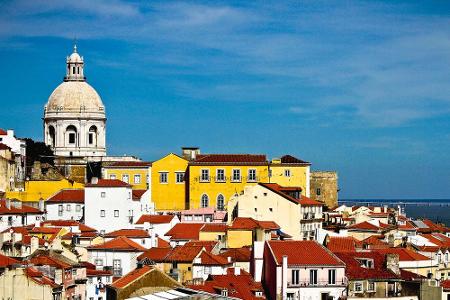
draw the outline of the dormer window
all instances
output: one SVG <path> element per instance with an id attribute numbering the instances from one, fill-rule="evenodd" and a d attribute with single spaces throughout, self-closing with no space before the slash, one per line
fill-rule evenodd
<path id="1" fill-rule="evenodd" d="M 221 296 L 226 297 L 228 297 L 228 290 L 226 289 L 222 289 L 221 292 Z"/>
<path id="2" fill-rule="evenodd" d="M 361 267 L 367 268 L 369 269 L 373 269 L 374 267 L 374 263 L 373 259 L 361 258 L 356 258 L 356 260 L 360 263 Z"/>

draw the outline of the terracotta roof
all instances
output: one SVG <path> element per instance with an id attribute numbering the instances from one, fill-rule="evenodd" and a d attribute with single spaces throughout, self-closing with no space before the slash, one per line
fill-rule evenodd
<path id="1" fill-rule="evenodd" d="M 400 230 L 409 231 L 417 231 L 417 228 L 413 225 L 411 221 L 405 221 L 407 222 L 403 225 L 398 225 L 398 229 Z"/>
<path id="2" fill-rule="evenodd" d="M 90 269 L 86 269 L 86 273 L 87 277 L 107 276 L 111 276 L 113 275 L 112 270 L 104 270 Z"/>
<path id="3" fill-rule="evenodd" d="M 412 272 L 400 269 L 400 276 L 403 280 L 407 281 L 411 281 L 419 279 L 426 279 L 426 277 Z"/>
<path id="4" fill-rule="evenodd" d="M 204 223 L 178 223 L 166 233 L 165 236 L 170 236 L 171 241 L 172 240 L 198 240 L 199 238 L 199 232 L 202 227 L 203 227 Z"/>
<path id="5" fill-rule="evenodd" d="M 54 288 L 58 287 L 59 285 L 55 283 L 52 279 L 46 276 L 41 272 L 35 268 L 33 267 L 28 267 L 25 269 L 25 273 L 27 277 L 28 277 L 35 282 L 42 285 L 48 285 Z"/>
<path id="6" fill-rule="evenodd" d="M 145 224 L 143 223 L 148 222 L 151 224 L 161 224 L 170 223 L 175 216 L 173 215 L 142 215 L 135 224 Z"/>
<path id="7" fill-rule="evenodd" d="M 10 207 L 9 209 L 6 205 L 7 203 L 6 199 L 1 199 L 0 202 L 0 215 L 17 214 L 40 214 L 44 213 L 42 212 L 38 209 L 21 203 L 21 207 L 16 207 L 13 201 L 10 202 Z"/>
<path id="8" fill-rule="evenodd" d="M 259 228 L 259 229 L 272 230 L 276 230 L 281 228 L 275 222 L 271 221 L 258 221 L 253 219 L 253 218 L 242 217 L 238 217 L 233 220 L 233 221 L 232 225 L 228 227 L 229 229 L 246 230 L 251 230 Z"/>
<path id="9" fill-rule="evenodd" d="M 251 251 L 250 247 L 241 247 L 243 248 L 239 248 L 229 249 L 219 254 L 221 256 L 225 258 L 231 257 L 232 261 L 237 262 L 250 262 L 251 258 Z"/>
<path id="10" fill-rule="evenodd" d="M 154 270 L 154 268 L 150 266 L 144 265 L 143 267 L 137 268 L 120 278 L 115 281 L 111 284 L 112 287 L 117 289 L 126 287 L 126 286 L 135 281 L 146 274 Z"/>
<path id="11" fill-rule="evenodd" d="M 132 187 L 129 184 L 117 179 L 98 179 L 98 182 L 95 184 L 89 183 L 84 186 L 86 187 Z"/>
<path id="12" fill-rule="evenodd" d="M 433 233 L 431 234 L 421 234 L 421 236 L 427 239 L 432 243 L 439 247 L 440 248 L 450 249 L 450 238 L 443 234 L 439 233 Z"/>
<path id="13" fill-rule="evenodd" d="M 202 251 L 202 252 L 199 257 L 200 257 L 201 262 L 199 263 L 195 263 L 193 264 L 202 265 L 210 265 L 219 266 L 230 265 L 233 263 L 229 262 L 228 262 L 227 258 L 217 255 L 215 255 L 207 251 Z"/>
<path id="14" fill-rule="evenodd" d="M 59 233 L 62 229 L 63 228 L 57 227 L 34 227 L 30 232 L 31 234 L 35 233 L 36 234 L 55 234 Z"/>
<path id="15" fill-rule="evenodd" d="M 0 268 L 5 268 L 11 266 L 11 265 L 19 263 L 19 261 L 9 257 L 2 254 L 0 254 Z"/>
<path id="16" fill-rule="evenodd" d="M 42 266 L 50 266 L 61 269 L 69 269 L 73 266 L 69 264 L 53 257 L 52 257 L 45 255 L 38 255 L 29 259 L 29 262 L 35 265 Z"/>
<path id="17" fill-rule="evenodd" d="M 103 236 L 106 238 L 115 238 L 121 236 L 127 237 L 130 238 L 150 238 L 150 237 L 149 233 L 145 230 L 139 229 L 121 229 L 111 232 L 107 233 Z"/>
<path id="18" fill-rule="evenodd" d="M 10 150 L 12 149 L 8 146 L 2 143 L 0 143 L 0 150 Z"/>
<path id="19" fill-rule="evenodd" d="M 204 250 L 211 252 L 219 242 L 217 241 L 189 241 L 184 245 L 189 246 L 200 246 L 204 248 L 206 249 Z"/>
<path id="20" fill-rule="evenodd" d="M 194 161 L 188 163 L 192 165 L 215 164 L 242 165 L 264 165 L 268 164 L 266 157 L 266 155 L 244 154 L 199 154 Z"/>
<path id="21" fill-rule="evenodd" d="M 240 275 L 234 275 L 232 272 L 233 269 L 229 268 L 226 275 L 211 275 L 203 284 L 199 285 L 189 285 L 186 287 L 193 289 L 221 295 L 222 290 L 226 289 L 228 292 L 228 296 L 240 299 L 248 300 L 265 299 L 263 285 L 259 282 L 255 282 L 250 274 L 242 270 L 240 271 Z M 263 296 L 261 297 L 255 297 L 255 291 L 261 292 Z"/>
<path id="22" fill-rule="evenodd" d="M 126 237 L 122 236 L 120 236 L 116 238 L 99 245 L 95 245 L 87 247 L 88 250 L 95 250 L 116 251 L 140 252 L 143 252 L 147 250 L 147 249 Z"/>
<path id="23" fill-rule="evenodd" d="M 171 248 L 170 243 L 159 237 L 157 237 L 157 247 L 164 248 Z"/>
<path id="24" fill-rule="evenodd" d="M 344 262 L 346 266 L 346 275 L 350 280 L 373 279 L 396 279 L 400 278 L 396 274 L 389 270 L 385 266 L 385 256 L 379 253 L 373 252 L 342 252 L 340 253 L 336 253 L 336 256 L 340 258 Z M 364 267 L 358 259 L 369 259 L 373 261 L 373 268 Z"/>
<path id="25" fill-rule="evenodd" d="M 20 234 L 24 235 L 28 234 L 29 230 L 32 230 L 26 227 L 11 227 L 9 228 L 8 228 L 2 231 L 2 233 L 6 233 L 11 231 L 12 229 L 13 233 L 22 233 Z"/>
<path id="26" fill-rule="evenodd" d="M 290 155 L 285 155 L 280 158 L 282 164 L 310 164 L 309 162 L 302 160 Z"/>
<path id="27" fill-rule="evenodd" d="M 330 236 L 329 239 L 329 243 L 328 241 L 327 248 L 332 252 L 353 252 L 355 251 L 357 242 L 356 242 L 355 238 L 351 237 L 342 237 Z"/>
<path id="28" fill-rule="evenodd" d="M 168 255 L 172 250 L 172 248 L 170 248 L 154 247 L 147 250 L 136 258 L 139 261 L 145 260 L 143 259 L 148 259 L 155 262 L 163 262 Z"/>
<path id="29" fill-rule="evenodd" d="M 117 162 L 113 162 L 112 164 L 104 166 L 104 168 L 113 168 L 117 167 L 128 168 L 147 168 L 152 166 L 152 163 L 150 162 L 136 161 L 119 161 Z"/>
<path id="30" fill-rule="evenodd" d="M 388 248 L 386 249 L 381 249 L 373 250 L 374 252 L 378 252 L 384 254 L 390 253 L 393 254 L 398 254 L 399 256 L 399 261 L 416 261 L 429 260 L 429 258 L 428 257 L 409 249 L 403 248 Z"/>
<path id="31" fill-rule="evenodd" d="M 5 130 L 0 128 L 0 135 L 7 135 L 7 131 L 5 131 Z"/>
<path id="32" fill-rule="evenodd" d="M 364 222 L 359 223 L 349 226 L 348 229 L 355 230 L 373 231 L 377 231 L 381 228 L 373 224 L 366 221 Z"/>
<path id="33" fill-rule="evenodd" d="M 450 291 L 450 280 L 443 280 L 445 281 L 441 281 L 440 284 L 443 287 L 444 291 Z"/>
<path id="34" fill-rule="evenodd" d="M 288 258 L 288 265 L 326 265 L 341 266 L 345 265 L 338 259 L 327 249 L 315 241 L 267 241 L 266 244 L 268 245 L 277 265 L 281 265 L 283 256 L 286 255 Z"/>
<path id="35" fill-rule="evenodd" d="M 199 255 L 203 248 L 202 246 L 188 246 L 184 245 L 182 246 L 178 246 L 172 249 L 172 250 L 165 259 L 165 261 L 176 262 L 191 262 Z"/>
<path id="36" fill-rule="evenodd" d="M 52 226 L 57 227 L 78 227 L 81 232 L 96 232 L 96 229 L 95 229 L 75 220 L 49 220 L 41 223 L 42 227 L 48 227 Z"/>
<path id="37" fill-rule="evenodd" d="M 46 199 L 46 203 L 84 203 L 85 194 L 84 193 L 84 189 L 62 189 L 54 195 L 47 200 Z"/>
<path id="38" fill-rule="evenodd" d="M 283 187 L 275 183 L 260 183 L 258 184 L 262 186 L 292 202 L 302 205 L 307 206 L 321 206 L 324 204 L 323 203 L 313 200 L 305 196 L 301 195 L 299 199 L 293 197 L 286 193 L 287 192 L 291 190 L 298 190 L 300 191 L 303 190 L 299 187 Z"/>
<path id="39" fill-rule="evenodd" d="M 223 223 L 207 223 L 202 227 L 201 227 L 200 231 L 205 232 L 226 232 L 227 228 L 227 225 Z"/>
<path id="40" fill-rule="evenodd" d="M 132 190 L 132 199 L 135 200 L 140 200 L 140 199 L 142 196 L 147 190 L 143 189 L 139 189 L 137 190 Z"/>
<path id="41" fill-rule="evenodd" d="M 359 242 L 362 245 L 367 245 L 371 246 L 368 248 L 373 249 L 378 249 L 389 248 L 389 244 L 381 240 L 380 240 L 379 236 L 377 236 L 373 235 Z"/>

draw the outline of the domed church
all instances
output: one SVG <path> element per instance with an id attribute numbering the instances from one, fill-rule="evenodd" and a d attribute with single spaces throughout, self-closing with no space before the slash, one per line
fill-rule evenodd
<path id="1" fill-rule="evenodd" d="M 69 157 L 102 157 L 106 155 L 106 117 L 104 105 L 99 95 L 93 87 L 87 83 L 84 74 L 84 62 L 83 57 L 78 54 L 76 44 L 72 53 L 66 60 L 66 75 L 62 83 L 52 92 L 44 109 L 44 142 L 52 148 L 56 156 Z"/>

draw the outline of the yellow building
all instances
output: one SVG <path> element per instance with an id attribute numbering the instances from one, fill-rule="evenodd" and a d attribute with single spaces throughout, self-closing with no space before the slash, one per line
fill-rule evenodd
<path id="1" fill-rule="evenodd" d="M 310 169 L 311 163 L 304 161 L 289 155 L 285 155 L 278 159 L 273 159 L 269 165 L 270 180 L 265 182 L 276 183 L 284 187 L 302 187 L 302 194 L 305 196 L 310 197 Z"/>
<path id="2" fill-rule="evenodd" d="M 175 154 L 171 153 L 164 157 L 154 162 L 153 162 L 151 170 L 151 187 L 152 201 L 154 202 L 156 211 L 167 210 L 184 210 L 186 207 L 186 190 L 185 175 L 188 164 L 187 160 Z"/>
<path id="3" fill-rule="evenodd" d="M 84 184 L 71 181 L 64 179 L 59 180 L 35 180 L 25 181 L 24 187 L 24 191 L 10 191 L 6 193 L 5 198 L 16 199 L 27 202 L 37 202 L 42 199 L 44 200 L 49 198 L 58 192 L 63 189 L 84 189 Z"/>
<path id="4" fill-rule="evenodd" d="M 102 177 L 105 179 L 117 179 L 125 182 L 131 185 L 133 189 L 147 190 L 149 188 L 151 180 L 151 168 L 152 164 L 151 162 L 131 161 L 123 161 L 119 162 L 114 162 L 113 164 L 102 166 Z"/>
<path id="5" fill-rule="evenodd" d="M 275 222 L 271 221 L 258 221 L 251 218 L 243 218 L 239 217 L 234 219 L 232 225 L 227 227 L 227 248 L 241 248 L 247 246 L 253 246 L 254 242 L 263 242 L 271 240 L 272 234 L 276 232 L 280 227 Z"/>
<path id="6" fill-rule="evenodd" d="M 269 172 L 268 163 L 265 155 L 239 154 L 207 154 L 203 155 L 197 154 L 194 160 L 189 162 L 188 179 L 189 183 L 188 196 L 190 209 L 194 209 L 204 207 L 214 207 L 220 210 L 224 210 L 228 201 L 232 196 L 241 193 L 246 185 L 254 185 L 260 182 L 269 182 Z"/>

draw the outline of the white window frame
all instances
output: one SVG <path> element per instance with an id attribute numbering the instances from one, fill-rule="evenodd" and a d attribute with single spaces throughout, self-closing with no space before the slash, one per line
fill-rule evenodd
<path id="1" fill-rule="evenodd" d="M 109 179 L 113 180 L 117 179 L 117 178 L 116 174 L 110 174 L 109 177 Z"/>
<path id="2" fill-rule="evenodd" d="M 220 194 L 217 195 L 216 201 L 216 205 L 217 209 L 221 211 L 224 210 L 225 206 L 225 199 L 224 195 L 220 193 Z M 221 197 L 223 202 L 221 206 L 219 206 L 219 197 Z"/>
<path id="3" fill-rule="evenodd" d="M 126 183 L 129 183 L 129 175 L 127 174 L 123 174 L 122 177 L 122 181 Z"/>
<path id="4" fill-rule="evenodd" d="M 248 169 L 248 176 L 247 181 L 250 182 L 256 182 L 257 180 L 257 169 L 253 169 L 255 168 L 251 169 Z M 255 174 L 251 175 L 252 171 Z"/>
<path id="5" fill-rule="evenodd" d="M 337 284 L 336 283 L 336 278 L 337 270 L 335 269 L 328 269 L 328 284 L 333 285 Z"/>
<path id="6" fill-rule="evenodd" d="M 135 184 L 140 184 L 141 182 L 141 175 L 139 174 L 135 174 L 133 179 Z"/>
<path id="7" fill-rule="evenodd" d="M 364 292 L 363 283 L 362 281 L 355 281 L 354 284 L 354 293 L 362 293 Z M 360 289 L 357 289 L 357 285 L 361 286 L 360 287 Z"/>
<path id="8" fill-rule="evenodd" d="M 367 284 L 367 292 L 375 292 L 376 290 L 376 282 L 372 281 L 368 281 Z M 370 284 L 373 284 L 373 289 L 370 288 Z"/>
<path id="9" fill-rule="evenodd" d="M 67 204 L 66 207 L 66 211 L 70 212 L 71 210 L 71 204 Z"/>
<path id="10" fill-rule="evenodd" d="M 159 183 L 164 184 L 168 184 L 168 173 L 170 173 L 166 171 L 163 171 L 159 172 Z"/>
<path id="11" fill-rule="evenodd" d="M 226 182 L 226 176 L 225 169 L 219 168 L 220 169 L 216 169 L 216 180 L 214 181 L 219 182 Z M 219 171 L 224 174 L 219 175 Z"/>
<path id="12" fill-rule="evenodd" d="M 202 194 L 201 197 L 200 207 L 203 208 L 209 207 L 209 196 L 206 194 Z M 203 200 L 205 196 L 207 200 L 207 203 L 206 204 L 208 205 L 204 206 Z"/>
<path id="13" fill-rule="evenodd" d="M 114 217 L 118 218 L 119 216 L 119 210 L 114 210 Z"/>
<path id="14" fill-rule="evenodd" d="M 292 269 L 291 272 L 291 281 L 292 285 L 299 285 L 300 283 L 300 270 L 298 269 Z"/>
<path id="15" fill-rule="evenodd" d="M 106 192 L 101 192 L 101 198 L 105 198 L 106 196 Z"/>
<path id="16" fill-rule="evenodd" d="M 76 206 L 76 212 L 80 212 L 81 210 L 81 206 L 82 205 L 78 204 Z"/>
<path id="17" fill-rule="evenodd" d="M 105 210 L 100 210 L 100 217 L 105 217 L 106 215 L 106 214 Z"/>
<path id="18" fill-rule="evenodd" d="M 64 208 L 65 207 L 61 204 L 59 204 L 58 207 L 58 216 L 63 216 Z"/>
<path id="19" fill-rule="evenodd" d="M 176 173 L 175 171 L 175 181 L 177 184 L 181 184 L 185 182 L 184 181 L 185 172 L 181 171 L 177 171 Z"/>
<path id="20" fill-rule="evenodd" d="M 287 177 L 291 177 L 291 170 L 289 169 L 284 169 L 284 176 Z"/>
<path id="21" fill-rule="evenodd" d="M 200 182 L 210 182 L 210 170 L 208 169 L 201 169 L 200 172 Z"/>
<path id="22" fill-rule="evenodd" d="M 231 181 L 234 182 L 242 182 L 242 178 L 241 169 L 232 169 L 232 176 Z M 235 173 L 236 172 L 238 172 L 238 177 L 236 180 Z"/>
<path id="23" fill-rule="evenodd" d="M 318 285 L 318 270 L 316 269 L 310 269 L 309 272 L 309 284 L 312 285 Z M 313 276 L 311 275 L 315 274 L 315 276 Z"/>

